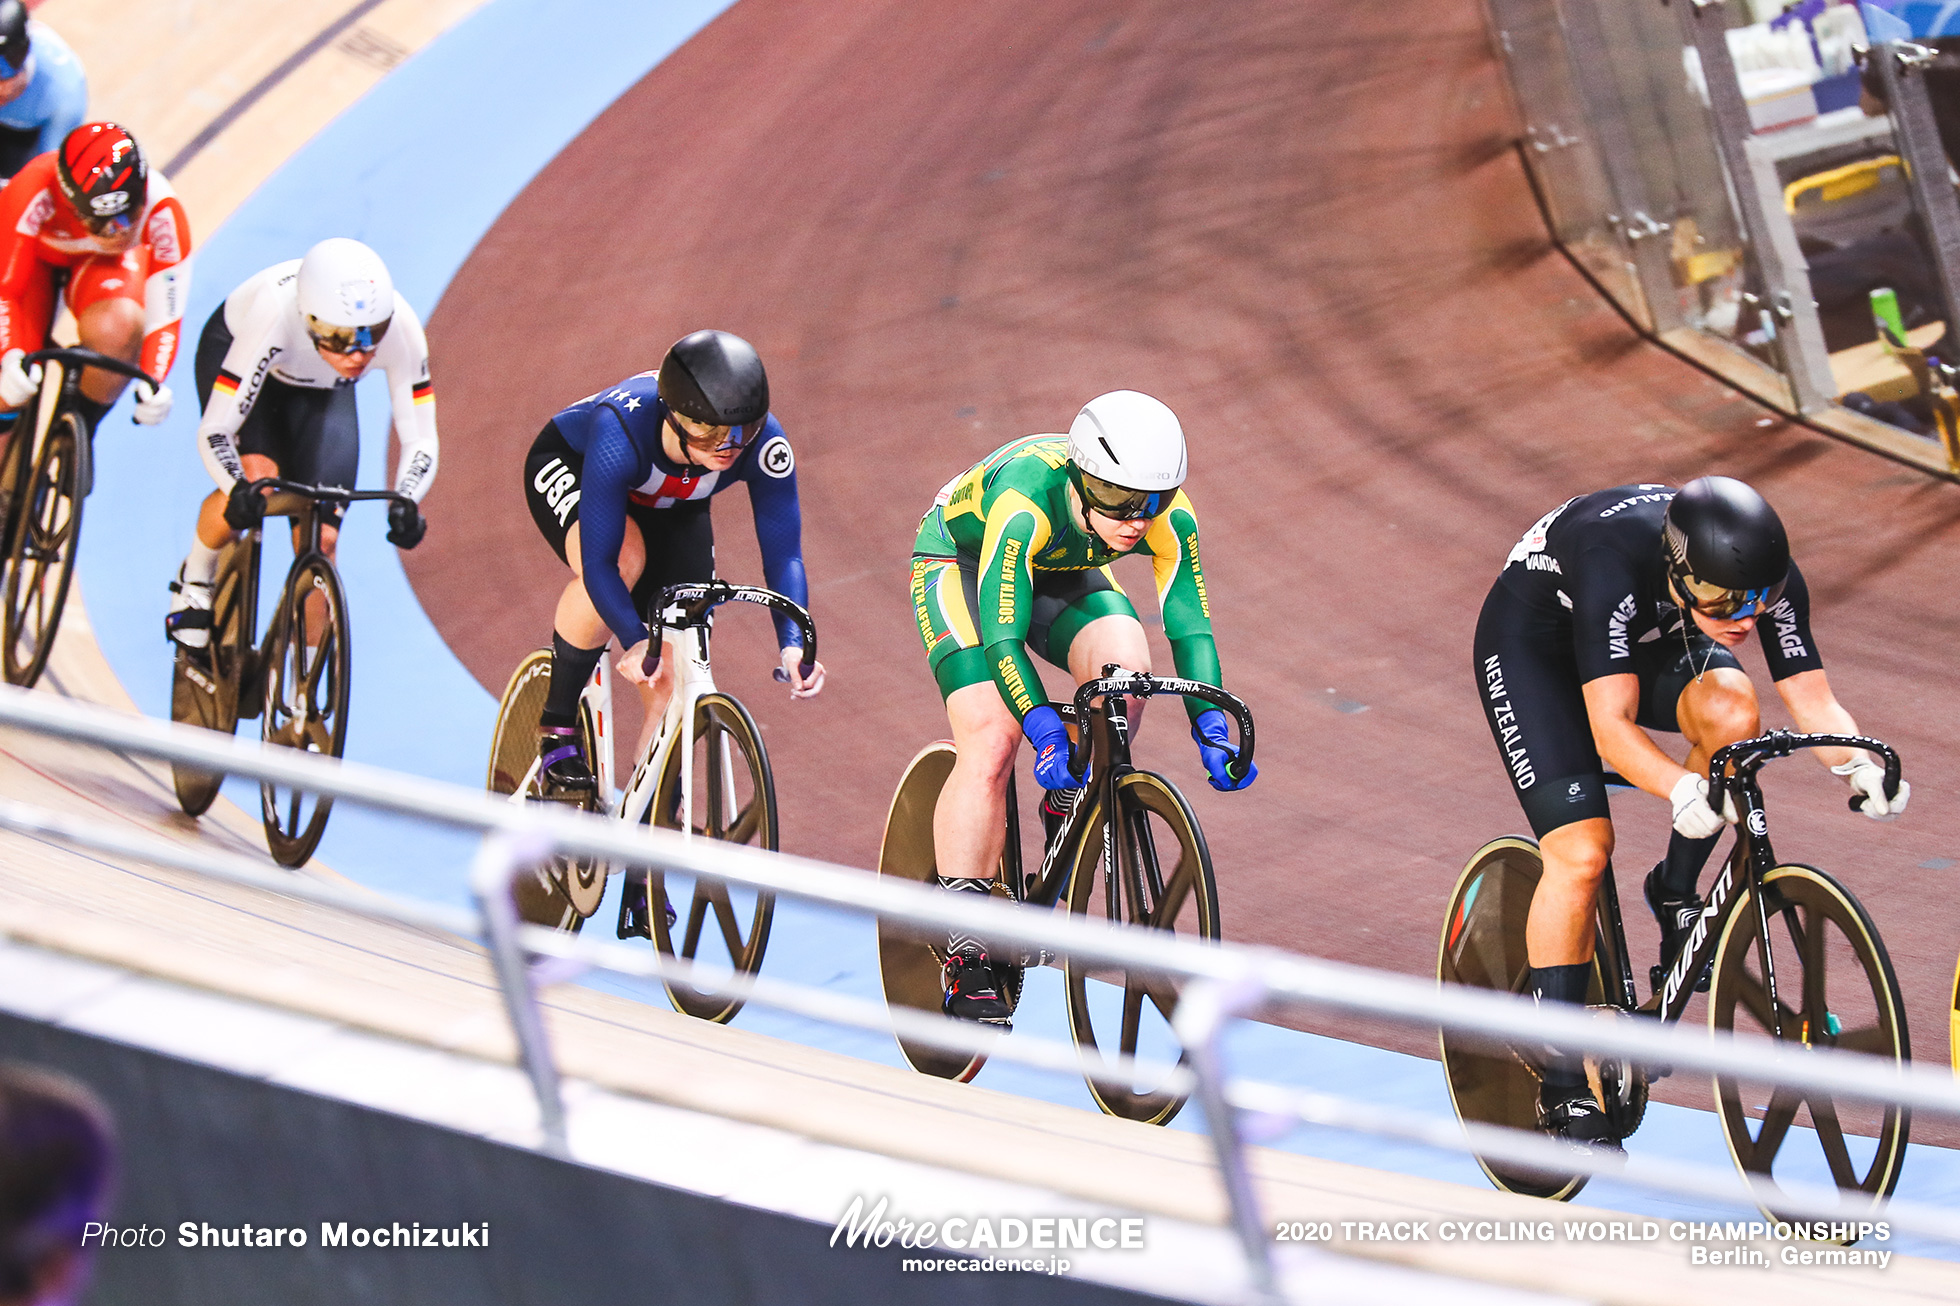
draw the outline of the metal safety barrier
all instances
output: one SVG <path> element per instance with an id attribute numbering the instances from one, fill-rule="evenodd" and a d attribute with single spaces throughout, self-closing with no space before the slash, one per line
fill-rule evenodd
<path id="1" fill-rule="evenodd" d="M 800 1016 L 1060 1072 L 1147 1076 L 1164 1090 L 1191 1094 L 1200 1105 L 1256 1297 L 1282 1301 L 1271 1244 L 1247 1163 L 1246 1148 L 1302 1123 L 1349 1129 L 1556 1171 L 1607 1176 L 1660 1191 L 1749 1205 L 1763 1199 L 1792 1218 L 1843 1219 L 1842 1193 L 1830 1186 L 1746 1181 L 1729 1169 L 1629 1157 L 1583 1154 L 1536 1133 L 1455 1122 L 1229 1076 L 1222 1042 L 1232 1022 L 1295 1006 L 1634 1061 L 1960 1117 L 1960 1084 L 1950 1072 L 1651 1021 L 1600 1021 L 1581 1009 L 1553 1010 L 1507 995 L 1231 943 L 1213 944 L 1048 910 L 959 896 L 815 860 L 695 840 L 549 804 L 518 803 L 484 792 L 0 686 L 0 725 L 300 789 L 484 834 L 470 874 L 476 910 L 410 901 L 292 876 L 247 858 L 137 834 L 11 802 L 0 802 L 0 828 L 314 902 L 358 915 L 481 940 L 488 947 L 525 1071 L 536 1095 L 544 1151 L 567 1156 L 563 1098 L 538 1003 L 538 990 L 596 968 L 634 977 L 707 985 Z M 1173 1027 L 1186 1052 L 1184 1064 L 1133 1062 L 1022 1034 L 1005 1040 L 961 1022 L 759 977 L 706 974 L 650 948 L 586 939 L 518 921 L 512 880 L 560 852 L 601 858 L 615 866 L 658 868 L 936 930 L 958 927 L 1009 943 L 1183 981 Z M 1883 1212 L 1894 1227 L 1960 1243 L 1960 1217 L 1940 1208 L 1892 1200 Z"/>

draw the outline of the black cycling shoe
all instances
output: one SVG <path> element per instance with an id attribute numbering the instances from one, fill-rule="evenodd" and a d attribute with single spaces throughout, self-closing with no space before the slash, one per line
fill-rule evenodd
<path id="1" fill-rule="evenodd" d="M 540 727 L 539 757 L 540 761 L 540 789 L 547 796 L 589 793 L 596 789 L 596 778 L 583 755 L 576 727 Z"/>
<path id="2" fill-rule="evenodd" d="M 644 872 L 629 872 L 625 877 L 616 932 L 618 938 L 653 938 L 648 907 L 649 895 L 649 880 Z M 670 930 L 677 921 L 677 913 L 669 900 L 663 904 L 666 923 Z"/>
<path id="3" fill-rule="evenodd" d="M 1620 1152 L 1625 1151 L 1604 1110 L 1585 1086 L 1568 1089 L 1543 1085 L 1540 1091 L 1539 1127 L 1556 1138 L 1589 1150 Z"/>
<path id="4" fill-rule="evenodd" d="M 1654 993 L 1660 991 L 1679 951 L 1692 932 L 1706 905 L 1700 897 L 1670 898 L 1661 896 L 1662 888 L 1659 881 L 1663 866 L 1658 863 L 1644 881 L 1644 896 L 1661 929 L 1660 963 L 1650 968 L 1650 984 Z M 1711 963 L 1702 970 L 1694 985 L 1695 992 L 1709 992 L 1712 957 Z"/>
<path id="5" fill-rule="evenodd" d="M 985 952 L 976 947 L 970 946 L 949 954 L 943 969 L 944 995 L 942 1009 L 946 1015 L 959 1019 L 1011 1028 L 1012 1009 L 1001 992 Z"/>

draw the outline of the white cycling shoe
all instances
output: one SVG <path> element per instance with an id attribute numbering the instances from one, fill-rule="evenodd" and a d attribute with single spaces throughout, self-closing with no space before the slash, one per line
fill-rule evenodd
<path id="1" fill-rule="evenodd" d="M 166 635 L 183 647 L 200 650 L 208 647 L 212 620 L 212 585 L 208 582 L 185 581 L 181 564 L 178 576 L 169 586 L 174 598 L 166 618 Z"/>

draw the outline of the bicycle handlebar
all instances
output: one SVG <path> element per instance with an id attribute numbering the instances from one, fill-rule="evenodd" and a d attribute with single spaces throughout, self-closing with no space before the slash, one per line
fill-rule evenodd
<path id="1" fill-rule="evenodd" d="M 21 362 L 22 369 L 47 361 L 57 361 L 67 364 L 95 367 L 118 373 L 131 379 L 144 381 L 154 389 L 162 383 L 136 365 L 81 347 L 43 349 L 24 356 Z"/>
<path id="2" fill-rule="evenodd" d="M 1884 762 L 1883 791 L 1888 800 L 1897 796 L 1902 774 L 1902 764 L 1896 751 L 1878 739 L 1862 735 L 1804 734 L 1778 729 L 1753 739 L 1738 741 L 1720 749 L 1709 759 L 1710 804 L 1718 808 L 1725 788 L 1746 774 L 1751 775 L 1769 760 L 1789 756 L 1803 749 L 1826 747 L 1842 747 L 1862 750 L 1880 755 Z M 1858 793 L 1850 798 L 1851 811 L 1861 810 L 1866 796 Z M 1732 777 L 1727 773 L 1732 763 L 1736 774 Z"/>
<path id="3" fill-rule="evenodd" d="M 268 477 L 247 482 L 249 491 L 258 495 L 269 489 L 278 494 L 290 494 L 321 503 L 389 500 L 413 504 L 414 500 L 397 492 L 385 490 L 350 490 L 337 487 L 315 486 L 275 477 Z M 289 516 L 291 512 L 281 512 L 269 504 L 265 515 Z"/>
<path id="4" fill-rule="evenodd" d="M 648 651 L 643 662 L 644 673 L 651 678 L 657 671 L 661 658 L 668 611 L 676 606 L 682 609 L 676 626 L 701 624 L 712 609 L 729 602 L 742 602 L 766 607 L 791 617 L 803 637 L 803 657 L 798 671 L 806 679 L 814 673 L 817 659 L 817 639 L 813 621 L 804 607 L 784 596 L 766 588 L 712 581 L 672 585 L 663 588 L 650 606 Z"/>
<path id="5" fill-rule="evenodd" d="M 1107 666 L 1103 677 L 1086 682 L 1077 689 L 1072 705 L 1074 717 L 1080 727 L 1089 720 L 1090 700 L 1111 695 L 1142 698 L 1168 693 L 1201 700 L 1228 713 L 1237 722 L 1240 738 L 1239 754 L 1227 766 L 1228 775 L 1237 782 L 1249 774 L 1253 758 L 1255 738 L 1251 713 L 1243 701 L 1223 689 L 1183 678 L 1154 676 L 1148 673 L 1123 671 L 1113 665 Z M 1080 774 L 1085 732 L 1079 727 L 1078 738 L 1071 742 L 1069 768 L 1072 774 Z"/>

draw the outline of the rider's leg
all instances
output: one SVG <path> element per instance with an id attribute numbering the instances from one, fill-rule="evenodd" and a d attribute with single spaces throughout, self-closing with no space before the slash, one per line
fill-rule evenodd
<path id="1" fill-rule="evenodd" d="M 215 490 L 200 504 L 192 544 L 171 587 L 173 596 L 166 617 L 166 633 L 188 648 L 205 648 L 208 644 L 215 572 L 220 553 L 236 536 L 223 517 L 227 494 Z M 244 454 L 240 459 L 246 480 L 278 476 L 278 467 L 271 459 L 259 454 Z"/>
<path id="2" fill-rule="evenodd" d="M 1540 842 L 1544 870 L 1528 911 L 1526 926 L 1527 957 L 1536 978 L 1539 971 L 1559 971 L 1569 979 L 1572 967 L 1590 964 L 1595 949 L 1595 900 L 1613 850 L 1614 836 L 1610 819 L 1594 818 L 1574 822 L 1545 833 Z M 1555 1001 L 1584 1002 L 1583 984 L 1575 991 L 1560 977 L 1547 977 L 1553 989 L 1542 995 Z"/>
<path id="3" fill-rule="evenodd" d="M 1544 868 L 1527 916 L 1526 939 L 1531 995 L 1538 1001 L 1584 1004 L 1593 965 L 1596 896 L 1608 866 L 1614 842 L 1610 820 L 1590 817 L 1549 831 L 1539 839 Z M 1547 1055 L 1541 1070 L 1540 1108 L 1549 1129 L 1581 1142 L 1611 1142 L 1611 1132 L 1587 1083 L 1582 1058 L 1560 1054 Z"/>
<path id="4" fill-rule="evenodd" d="M 937 802 L 933 825 L 937 866 L 942 879 L 993 880 L 1005 841 L 1004 817 L 1007 785 L 1022 738 L 1019 725 L 991 679 L 955 690 L 945 701 L 958 755 Z"/>
<path id="5" fill-rule="evenodd" d="M 70 300 L 76 307 L 77 332 L 82 346 L 131 364 L 139 360 L 144 334 L 144 308 L 140 300 L 121 293 L 104 293 L 95 283 L 93 263 L 78 270 L 71 281 Z M 129 383 L 127 377 L 99 368 L 86 368 L 79 384 L 82 409 L 92 429 Z"/>
<path id="6" fill-rule="evenodd" d="M 945 700 L 957 750 L 956 762 L 940 794 L 934 813 L 935 851 L 939 886 L 950 891 L 983 895 L 990 893 L 1004 845 L 1007 787 L 1021 739 L 1020 727 L 990 678 L 955 690 Z M 948 930 L 943 975 L 943 1010 L 955 1017 L 1005 1025 L 1012 1014 L 993 972 L 985 940 L 956 927 Z"/>
<path id="7" fill-rule="evenodd" d="M 1733 667 L 1713 667 L 1687 684 L 1677 700 L 1676 715 L 1682 734 L 1692 747 L 1685 766 L 1698 774 L 1706 774 L 1710 757 L 1723 746 L 1760 733 L 1760 707 L 1752 681 L 1745 672 Z M 1699 875 L 1720 835 L 1692 841 L 1676 832 L 1671 835 L 1667 855 L 1657 879 L 1667 898 L 1683 899 L 1694 896 Z"/>

